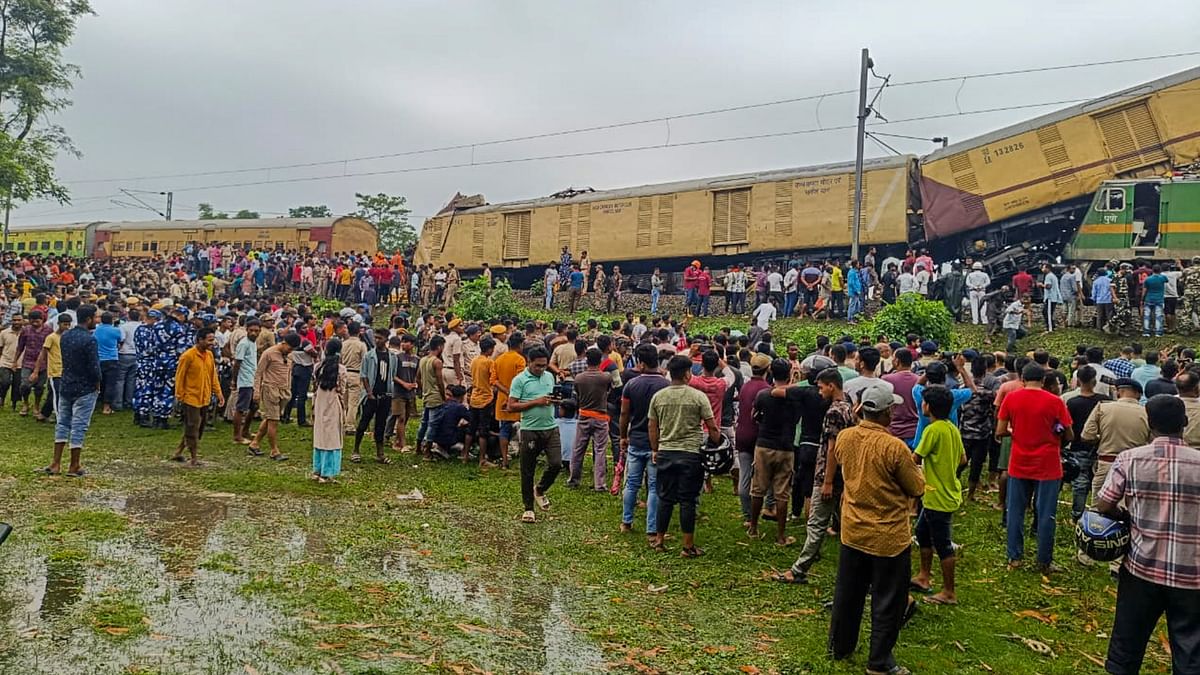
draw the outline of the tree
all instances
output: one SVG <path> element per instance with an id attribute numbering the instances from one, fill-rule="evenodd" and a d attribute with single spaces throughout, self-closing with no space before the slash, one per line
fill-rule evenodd
<path id="1" fill-rule="evenodd" d="M 232 217 L 238 219 L 259 219 L 260 217 L 259 212 L 249 210 L 245 209 L 241 209 Z"/>
<path id="2" fill-rule="evenodd" d="M 201 203 L 197 205 L 198 211 L 198 219 L 204 220 L 221 219 L 228 219 L 229 217 L 228 213 L 214 211 L 212 205 L 208 203 Z"/>
<path id="3" fill-rule="evenodd" d="M 334 215 L 327 205 L 319 205 L 317 206 L 300 206 L 288 209 L 288 218 L 328 218 Z"/>
<path id="4" fill-rule="evenodd" d="M 48 121 L 51 115 L 64 109 L 72 103 L 64 96 L 80 73 L 78 67 L 63 60 L 62 50 L 72 41 L 78 18 L 93 13 L 87 0 L 1 0 L 0 5 L 0 187 L 10 200 L 22 202 L 38 199 L 48 199 L 69 204 L 69 191 L 57 180 L 54 163 L 59 151 L 76 156 L 80 155 L 62 127 Z"/>
<path id="5" fill-rule="evenodd" d="M 406 207 L 406 198 L 402 196 L 392 196 L 382 193 L 371 195 L 356 193 L 355 196 L 358 209 L 353 215 L 374 224 L 378 232 L 380 249 L 386 252 L 406 251 L 416 245 L 417 235 L 413 227 L 408 221 L 408 216 L 412 211 Z"/>

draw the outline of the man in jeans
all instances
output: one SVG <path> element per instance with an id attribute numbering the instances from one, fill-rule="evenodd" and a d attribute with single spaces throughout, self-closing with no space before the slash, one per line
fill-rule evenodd
<path id="1" fill-rule="evenodd" d="M 1071 417 L 1061 398 L 1043 389 L 1044 369 L 1036 363 L 1029 363 L 1021 372 L 1023 387 L 1003 397 L 997 419 L 996 438 L 1001 439 L 1012 436 L 1012 446 L 1007 469 L 1008 476 L 1006 501 L 1007 553 L 1010 569 L 1020 568 L 1024 554 L 1025 512 L 1031 498 L 1036 502 L 1037 561 L 1040 572 L 1044 575 L 1060 570 L 1053 564 L 1053 549 L 1055 533 L 1055 514 L 1062 475 L 1060 448 L 1063 441 L 1070 442 L 1074 437 Z"/>
<path id="2" fill-rule="evenodd" d="M 648 483 L 646 534 L 652 546 L 656 538 L 657 530 L 656 522 L 658 502 L 656 466 L 650 462 L 651 455 L 648 418 L 651 399 L 659 391 L 667 387 L 670 383 L 658 370 L 658 353 L 654 345 L 643 343 L 635 351 L 638 375 L 624 385 L 621 398 L 620 435 L 621 448 L 625 455 L 626 478 L 623 499 L 622 521 L 620 529 L 623 533 L 632 531 L 633 516 L 645 472 Z"/>
<path id="3" fill-rule="evenodd" d="M 110 414 L 115 410 L 120 410 L 123 392 L 120 388 L 122 384 L 118 379 L 119 367 L 118 353 L 122 336 L 120 329 L 116 325 L 116 316 L 109 312 L 104 312 L 94 332 L 94 336 L 98 344 L 101 368 L 103 376 L 103 414 Z"/>
<path id="4" fill-rule="evenodd" d="M 97 342 L 90 332 L 96 325 L 97 308 L 93 305 L 82 305 L 75 311 L 79 324 L 62 335 L 61 346 L 64 366 L 59 385 L 55 430 L 54 452 L 51 464 L 41 471 L 48 475 L 60 474 L 63 451 L 69 444 L 70 456 L 67 476 L 79 477 L 84 474 L 80 461 L 83 444 L 98 397 L 101 380 L 101 373 Z"/>
<path id="5" fill-rule="evenodd" d="M 694 531 L 699 496 L 704 480 L 704 465 L 701 450 L 706 430 L 709 442 L 719 443 L 721 439 L 720 429 L 708 399 L 703 392 L 689 386 L 692 366 L 691 359 L 683 355 L 675 355 L 668 363 L 671 384 L 655 394 L 650 402 L 648 431 L 651 449 L 651 461 L 656 465 L 658 497 L 655 550 L 665 551 L 664 539 L 675 505 L 680 506 L 680 523 L 683 536 L 681 556 L 687 558 L 703 556 L 703 550 L 694 545 Z"/>
<path id="6" fill-rule="evenodd" d="M 1108 672 L 1120 675 L 1140 673 L 1146 647 L 1164 611 L 1174 673 L 1195 673 L 1200 662 L 1200 570 L 1195 562 L 1200 558 L 1200 537 L 1195 526 L 1200 520 L 1200 451 L 1187 446 L 1181 437 L 1188 421 L 1184 401 L 1167 394 L 1151 397 L 1145 406 L 1153 439 L 1149 444 L 1120 454 L 1099 494 L 1096 509 L 1109 517 L 1129 520 L 1132 546 L 1120 570 L 1115 617 L 1105 665 Z M 1118 505 L 1124 500 L 1126 510 Z"/>
<path id="7" fill-rule="evenodd" d="M 532 523 L 536 521 L 534 502 L 544 511 L 549 509 L 551 503 L 545 494 L 553 484 L 562 468 L 560 439 L 554 416 L 554 397 L 555 377 L 547 371 L 549 353 L 541 346 L 530 348 L 526 356 L 528 363 L 526 369 L 513 378 L 508 389 L 507 409 L 521 414 L 519 438 L 521 490 L 524 509 L 521 522 Z M 534 481 L 538 457 L 541 453 L 546 455 L 547 466 L 535 488 Z"/>

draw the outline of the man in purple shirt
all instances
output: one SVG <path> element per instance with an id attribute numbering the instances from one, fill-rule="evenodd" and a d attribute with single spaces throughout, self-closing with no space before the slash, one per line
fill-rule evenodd
<path id="1" fill-rule="evenodd" d="M 893 385 L 894 393 L 903 399 L 902 403 L 892 408 L 892 420 L 888 428 L 892 435 L 908 443 L 914 438 L 919 419 L 913 395 L 913 389 L 920 377 L 912 371 L 913 353 L 903 347 L 894 353 L 895 371 L 880 378 Z"/>
<path id="2" fill-rule="evenodd" d="M 28 315 L 29 323 L 22 331 L 18 339 L 17 351 L 21 356 L 21 384 L 20 395 L 22 403 L 20 416 L 27 416 L 29 412 L 28 399 L 31 389 L 34 394 L 34 409 L 39 410 L 47 381 L 46 369 L 42 369 L 37 380 L 31 380 L 36 367 L 38 358 L 42 351 L 46 339 L 53 330 L 45 321 L 45 317 L 40 310 L 33 310 Z"/>

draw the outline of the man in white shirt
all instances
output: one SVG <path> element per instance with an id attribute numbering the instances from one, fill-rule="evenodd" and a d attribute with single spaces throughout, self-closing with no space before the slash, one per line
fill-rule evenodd
<path id="1" fill-rule="evenodd" d="M 1176 327 L 1176 311 L 1179 299 L 1178 286 L 1178 281 L 1182 273 L 1182 260 L 1172 264 L 1164 264 L 1162 273 L 1166 278 L 1164 290 L 1164 312 L 1167 332 L 1174 332 Z"/>
<path id="2" fill-rule="evenodd" d="M 931 274 L 922 264 L 918 263 L 914 268 L 916 270 L 914 274 L 915 286 L 915 291 L 924 297 L 928 297 L 929 291 L 929 284 L 931 280 Z"/>
<path id="3" fill-rule="evenodd" d="M 763 330 L 769 330 L 771 321 L 777 318 L 776 301 L 774 297 L 770 297 L 767 301 L 762 303 L 754 310 L 753 315 L 757 326 Z"/>
<path id="4" fill-rule="evenodd" d="M 968 273 L 965 280 L 971 309 L 972 323 L 978 325 L 988 323 L 987 308 L 983 299 L 991 282 L 989 275 L 983 271 L 983 266 L 981 262 L 975 262 L 972 266 L 972 271 Z"/>
<path id="5" fill-rule="evenodd" d="M 783 303 L 783 277 L 776 268 L 772 267 L 767 277 L 767 288 L 769 296 L 776 301 L 777 305 Z"/>
<path id="6" fill-rule="evenodd" d="M 897 278 L 897 290 L 899 295 L 916 292 L 917 288 L 917 285 L 915 277 L 911 272 L 903 271 Z"/>
<path id="7" fill-rule="evenodd" d="M 783 312 L 784 317 L 792 316 L 796 307 L 798 296 L 798 283 L 800 275 L 797 266 L 791 266 L 783 277 L 783 290 L 785 297 L 785 302 Z"/>

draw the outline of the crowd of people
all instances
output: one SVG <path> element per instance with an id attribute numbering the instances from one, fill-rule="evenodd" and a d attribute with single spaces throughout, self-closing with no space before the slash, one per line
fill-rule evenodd
<path id="1" fill-rule="evenodd" d="M 1 271 L 5 293 L 0 334 L 0 394 L 18 415 L 54 422 L 53 456 L 43 473 L 83 476 L 82 452 L 92 417 L 132 409 L 136 424 L 180 433 L 171 459 L 195 467 L 218 422 L 228 420 L 230 440 L 252 456 L 288 462 L 278 434 L 281 424 L 311 428 L 311 481 L 337 483 L 348 443 L 351 463 L 363 462 L 362 443 L 370 435 L 369 457 L 383 465 L 408 452 L 428 461 L 476 462 L 482 470 L 519 463 L 521 522 L 537 523 L 564 471 L 566 488 L 621 496 L 621 532 L 643 531 L 649 548 L 667 552 L 670 524 L 678 511 L 679 556 L 701 558 L 697 511 L 704 493 L 717 489 L 728 468 L 748 539 L 767 539 L 765 522 L 774 521 L 773 544 L 799 549 L 793 566 L 773 579 L 785 584 L 805 584 L 828 536 L 840 539 L 829 641 L 834 659 L 854 652 L 867 595 L 872 606 L 868 673 L 906 674 L 891 652 L 918 605 L 957 605 L 953 527 L 966 499 L 992 504 L 1006 531 L 1005 554 L 1013 574 L 1026 565 L 1026 534 L 1035 540 L 1034 569 L 1048 576 L 1062 571 L 1054 549 L 1059 493 L 1068 489 L 1075 519 L 1089 508 L 1129 521 L 1133 545 L 1114 571 L 1120 581 L 1106 667 L 1113 673 L 1138 673 L 1152 629 L 1165 612 L 1176 672 L 1195 672 L 1200 654 L 1200 365 L 1186 347 L 1147 353 L 1134 343 L 1115 356 L 1084 344 L 1072 355 L 1014 352 L 1013 314 L 1027 315 L 1031 285 L 1017 279 L 999 304 L 978 266 L 953 284 L 976 320 L 987 322 L 996 306 L 1011 337 L 1008 351 L 950 350 L 920 336 L 820 336 L 814 345 L 778 344 L 759 310 L 745 331 L 729 327 L 705 336 L 658 312 L 602 324 L 495 317 L 479 322 L 428 308 L 452 306 L 458 272 L 409 266 L 403 258 L 364 253 L 323 256 L 293 251 L 246 251 L 219 246 L 164 259 L 102 260 L 5 254 Z M 933 261 L 887 263 L 877 283 L 873 251 L 860 265 L 789 263 L 786 270 L 735 270 L 724 277 L 733 310 L 744 311 L 745 293 L 781 313 L 857 317 L 873 292 L 891 302 L 905 274 L 927 287 Z M 564 252 L 563 261 L 546 269 L 546 306 L 565 288 L 571 310 L 588 291 L 607 304 L 623 291 L 621 273 Z M 1137 281 L 1139 305 L 1158 317 L 1158 280 L 1117 264 L 1112 271 L 1118 299 Z M 696 315 L 708 310 L 712 273 L 697 261 L 684 275 L 688 305 Z M 1055 290 L 1079 288 L 1048 270 L 1041 279 L 1048 329 L 1055 320 Z M 323 296 L 343 301 L 315 312 Z M 1071 565 L 1097 564 L 1080 553 Z"/>

